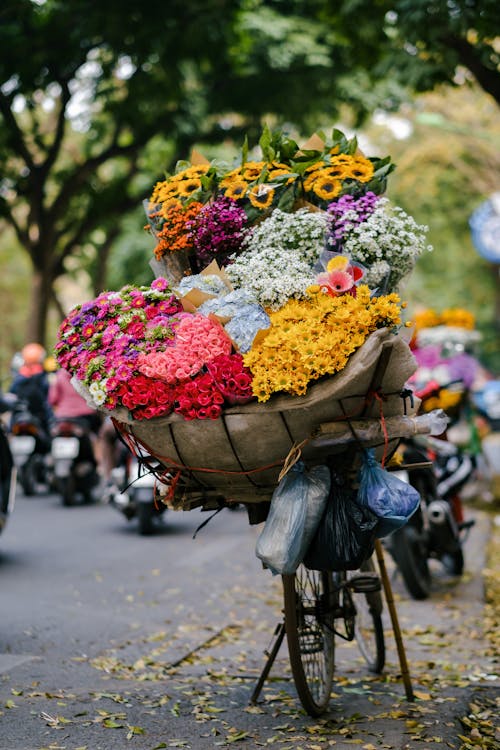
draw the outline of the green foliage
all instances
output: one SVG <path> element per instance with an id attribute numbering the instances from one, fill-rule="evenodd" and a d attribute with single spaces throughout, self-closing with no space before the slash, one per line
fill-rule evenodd
<path id="1" fill-rule="evenodd" d="M 388 139 L 379 131 L 372 131 L 371 136 L 384 143 L 384 149 L 390 150 L 398 166 L 388 185 L 388 196 L 414 216 L 417 222 L 429 225 L 428 239 L 435 249 L 421 257 L 402 295 L 410 302 L 409 311 L 424 306 L 440 311 L 448 307 L 464 307 L 473 313 L 484 338 L 481 350 L 484 362 L 494 370 L 500 372 L 498 322 L 495 318 L 500 300 L 500 287 L 498 274 L 490 264 L 478 254 L 472 243 L 468 221 L 473 210 L 497 188 L 497 176 L 500 171 L 500 129 L 496 106 L 481 90 L 465 87 L 455 90 L 438 89 L 435 93 L 419 97 L 411 109 L 407 108 L 405 114 L 414 131 L 408 139 Z M 430 116 L 422 118 L 423 111 Z"/>
<path id="2" fill-rule="evenodd" d="M 135 255 L 127 239 L 112 251 L 121 236 L 129 233 L 123 220 L 149 194 L 152 185 L 182 157 L 186 158 L 194 144 L 205 143 L 216 152 L 241 141 L 245 131 L 251 144 L 258 139 L 263 121 L 270 124 L 268 151 L 278 153 L 271 126 L 279 122 L 308 134 L 316 129 L 318 121 L 333 123 L 346 106 L 356 127 L 376 108 L 395 109 L 411 89 L 424 90 L 441 81 L 456 82 L 458 66 L 464 66 L 498 102 L 498 58 L 491 32 L 499 27 L 499 4 L 490 0 L 454 0 L 448 4 L 432 0 L 341 0 L 335 3 L 321 0 L 152 0 L 145 5 L 133 0 L 111 0 L 98 4 L 80 0 L 44 0 L 4 0 L 0 9 L 0 215 L 9 224 L 29 257 L 38 282 L 28 315 L 29 337 L 43 340 L 55 281 L 80 267 L 91 274 L 96 291 L 109 284 L 105 269 L 112 252 Z M 377 175 L 383 187 L 390 165 L 378 164 Z M 284 157 L 293 146 L 293 139 L 278 144 Z"/>

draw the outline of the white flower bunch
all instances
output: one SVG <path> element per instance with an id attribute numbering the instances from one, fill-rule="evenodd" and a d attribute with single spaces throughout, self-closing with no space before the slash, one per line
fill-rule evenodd
<path id="1" fill-rule="evenodd" d="M 313 268 L 324 247 L 328 220 L 325 212 L 311 212 L 306 209 L 301 209 L 294 213 L 286 213 L 276 208 L 269 217 L 255 227 L 244 239 L 242 252 L 237 256 L 232 256 L 230 264 L 225 269 L 233 285 L 251 291 L 262 306 L 275 310 L 280 308 L 291 298 L 302 298 L 308 286 L 315 282 L 315 273 Z"/>
<path id="2" fill-rule="evenodd" d="M 343 242 L 343 251 L 367 268 L 366 283 L 373 287 L 381 284 L 388 275 L 387 291 L 395 290 L 400 281 L 413 269 L 417 259 L 425 250 L 430 251 L 434 248 L 426 243 L 427 226 L 419 224 L 399 206 L 391 206 L 388 198 L 380 198 L 373 213 L 362 223 L 348 226 Z"/>

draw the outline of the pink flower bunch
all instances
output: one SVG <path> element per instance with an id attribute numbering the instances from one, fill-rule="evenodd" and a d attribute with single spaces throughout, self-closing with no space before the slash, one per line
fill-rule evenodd
<path id="1" fill-rule="evenodd" d="M 171 384 L 187 379 L 200 371 L 202 367 L 220 354 L 230 354 L 232 347 L 232 342 L 219 322 L 199 314 L 191 314 L 184 317 L 180 322 L 177 328 L 173 345 L 161 352 L 154 352 L 139 356 L 137 363 L 139 371 L 150 378 L 159 378 Z"/>
<path id="2" fill-rule="evenodd" d="M 335 255 L 328 263 L 326 267 L 326 272 L 318 274 L 316 279 L 322 290 L 333 297 L 340 296 L 347 293 L 356 297 L 356 284 L 362 279 L 364 272 L 359 266 L 352 264 L 347 256 Z"/>
<path id="3" fill-rule="evenodd" d="M 104 292 L 95 299 L 75 307 L 60 326 L 55 352 L 58 364 L 87 386 L 96 404 L 108 409 L 124 406 L 136 417 L 136 411 L 142 415 L 146 409 L 154 410 L 155 414 L 172 410 L 173 398 L 162 383 L 160 387 L 153 386 L 149 380 L 139 376 L 137 361 L 140 355 L 163 350 L 173 342 L 176 330 L 183 318 L 190 315 L 185 313 L 179 300 L 173 293 L 165 279 L 157 279 L 148 287 L 126 286 L 118 292 Z"/>
<path id="4" fill-rule="evenodd" d="M 250 371 L 244 366 L 241 355 L 232 353 L 232 342 L 218 320 L 196 313 L 186 313 L 164 279 L 158 279 L 148 287 L 126 287 L 118 293 L 108 292 L 72 310 L 60 328 L 56 352 L 59 364 L 85 385 L 97 407 L 105 409 L 126 408 L 135 419 L 149 419 L 175 412 L 187 419 L 214 419 L 220 416 L 224 405 L 246 401 L 252 398 Z"/>

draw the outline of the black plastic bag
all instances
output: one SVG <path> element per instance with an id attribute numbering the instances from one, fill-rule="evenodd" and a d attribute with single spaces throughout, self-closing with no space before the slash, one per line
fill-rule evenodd
<path id="1" fill-rule="evenodd" d="M 383 468 L 376 460 L 373 449 L 364 452 L 362 467 L 359 475 L 360 479 L 358 495 L 358 500 L 361 505 L 367 507 L 376 514 L 379 520 L 376 536 L 380 538 L 389 535 L 406 524 L 409 519 L 420 505 L 420 495 L 414 487 Z"/>
<path id="2" fill-rule="evenodd" d="M 370 509 L 356 502 L 356 492 L 345 484 L 339 475 L 332 473 L 331 488 L 325 511 L 303 561 L 306 567 L 313 570 L 327 570 L 334 571 L 358 569 L 364 561 L 373 554 L 378 518 Z"/>

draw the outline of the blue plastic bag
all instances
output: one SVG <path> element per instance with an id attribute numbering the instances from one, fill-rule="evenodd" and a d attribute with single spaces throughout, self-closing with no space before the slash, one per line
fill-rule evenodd
<path id="1" fill-rule="evenodd" d="M 409 519 L 418 508 L 420 501 L 420 495 L 415 488 L 384 469 L 375 459 L 373 448 L 364 452 L 363 463 L 360 472 L 360 483 L 358 493 L 358 502 L 367 507 L 378 516 L 379 520 L 375 535 L 379 538 L 389 535 L 406 524 Z"/>
<path id="2" fill-rule="evenodd" d="M 303 462 L 298 461 L 282 479 L 273 494 L 269 513 L 256 545 L 256 556 L 275 574 L 290 574 L 294 573 L 304 556 L 323 514 L 330 490 L 330 472 L 327 466 L 316 466 L 307 471 Z"/>

